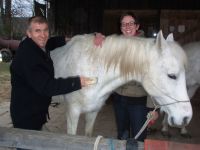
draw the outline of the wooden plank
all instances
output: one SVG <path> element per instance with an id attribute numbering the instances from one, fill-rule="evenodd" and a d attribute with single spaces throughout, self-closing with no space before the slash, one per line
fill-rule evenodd
<path id="1" fill-rule="evenodd" d="M 53 149 L 57 150 L 61 149 L 72 150 L 84 150 L 93 149 L 93 146 L 96 139 L 95 137 L 91 138 L 86 137 L 82 136 L 68 136 L 65 134 L 54 133 L 58 131 L 48 132 L 33 131 L 27 130 L 13 129 L 10 117 L 10 113 L 9 108 L 10 102 L 5 102 L 7 103 L 0 103 L 0 150 L 12 150 L 16 148 L 14 147 L 23 148 L 27 148 L 36 150 L 39 149 L 46 149 L 50 150 Z M 122 150 L 126 148 L 126 142 L 124 141 L 120 141 L 112 139 L 108 139 L 103 138 L 99 144 L 99 148 L 101 147 L 102 150 L 107 149 L 112 149 L 113 146 L 116 150 Z M 136 147 L 140 150 L 144 150 L 144 143 L 142 142 L 138 142 Z M 7 128 L 2 128 L 5 127 Z M 59 132 L 62 133 L 64 132 Z"/>
<path id="2" fill-rule="evenodd" d="M 146 140 L 145 141 L 145 147 L 144 145 L 145 150 L 200 150 L 200 145 L 198 144 L 194 144 L 182 143 L 169 141 L 161 140 L 154 140 L 148 139 Z"/>
<path id="3" fill-rule="evenodd" d="M 49 132 L 40 131 L 26 130 L 19 129 L 9 128 L 0 127 L 0 147 L 13 147 L 29 149 L 38 150 L 89 150 L 93 150 L 94 145 L 96 138 L 92 138 L 83 136 L 74 136 L 70 135 L 60 134 Z M 126 141 L 117 140 L 113 139 L 108 139 L 104 138 L 102 139 L 101 139 L 98 145 L 98 149 L 105 150 L 113 149 L 112 148 L 113 146 L 115 150 L 125 150 L 126 148 Z"/>

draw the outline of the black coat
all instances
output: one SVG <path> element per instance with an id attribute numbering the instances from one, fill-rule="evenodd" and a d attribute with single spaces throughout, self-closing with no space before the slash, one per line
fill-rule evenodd
<path id="1" fill-rule="evenodd" d="M 80 81 L 80 77 L 72 77 L 64 79 L 63 78 L 55 79 L 54 76 L 54 72 L 53 63 L 50 57 L 48 49 L 53 49 L 56 47 L 64 45 L 64 38 L 55 38 L 50 40 L 47 44 L 47 52 L 45 52 L 34 43 L 31 38 L 27 38 L 22 42 L 20 43 L 19 47 L 15 56 L 11 64 L 10 70 L 11 74 L 11 83 L 12 87 L 11 92 L 11 103 L 10 107 L 11 117 L 14 127 L 19 128 L 40 130 L 42 126 L 47 120 L 48 108 L 51 102 L 51 97 L 57 95 L 72 92 L 81 88 Z"/>

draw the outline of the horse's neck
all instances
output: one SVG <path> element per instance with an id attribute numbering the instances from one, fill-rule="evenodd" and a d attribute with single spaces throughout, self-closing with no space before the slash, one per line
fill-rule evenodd
<path id="1" fill-rule="evenodd" d="M 137 40 L 132 39 L 128 39 L 122 38 L 122 42 L 121 40 L 116 38 L 116 42 L 115 39 L 108 39 L 104 44 L 102 48 L 103 49 L 98 49 L 93 53 L 94 59 L 94 61 L 99 61 L 100 66 L 104 68 L 105 72 L 104 74 L 103 72 L 102 78 L 106 78 L 102 84 L 103 88 L 102 86 L 103 92 L 105 88 L 107 90 L 107 92 L 111 90 L 111 91 L 131 81 L 134 81 L 141 82 L 142 78 L 144 74 L 148 69 L 149 65 L 148 61 L 150 56 L 148 51 L 151 45 L 150 40 L 136 39 Z"/>
<path id="2" fill-rule="evenodd" d="M 119 75 L 118 75 L 121 79 L 121 81 L 125 82 L 133 80 L 140 82 L 143 75 L 148 69 L 150 64 L 149 59 L 150 61 L 151 54 L 150 56 L 150 51 L 152 44 L 152 39 L 137 38 L 133 39 L 131 38 L 129 39 L 121 37 L 122 39 L 118 38 L 116 39 L 115 43 L 108 39 L 108 40 L 105 44 L 105 49 L 103 54 L 101 53 L 99 58 L 103 58 L 104 64 L 107 68 L 105 69 L 109 70 L 112 67 L 116 69 Z"/>
<path id="3" fill-rule="evenodd" d="M 118 68 L 111 68 L 106 72 L 104 72 L 106 73 L 102 75 L 103 77 L 103 82 L 100 88 L 103 94 L 104 93 L 105 93 L 109 95 L 110 93 L 119 87 L 121 87 L 121 86 L 126 84 L 132 81 L 142 82 L 141 81 L 141 77 L 137 75 L 136 77 L 136 75 L 132 75 L 128 77 L 126 77 L 122 76 Z"/>

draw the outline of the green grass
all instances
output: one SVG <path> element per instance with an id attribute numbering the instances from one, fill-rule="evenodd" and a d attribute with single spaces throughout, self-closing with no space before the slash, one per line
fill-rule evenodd
<path id="1" fill-rule="evenodd" d="M 0 65 L 0 81 L 6 81 L 10 80 L 10 73 L 9 69 L 10 63 L 5 63 L 1 62 Z"/>

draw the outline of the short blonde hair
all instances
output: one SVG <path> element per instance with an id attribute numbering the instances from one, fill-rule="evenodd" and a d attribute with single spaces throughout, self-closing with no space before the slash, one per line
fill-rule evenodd
<path id="1" fill-rule="evenodd" d="M 28 19 L 28 24 L 27 29 L 30 29 L 31 23 L 41 23 L 42 24 L 43 23 L 48 25 L 48 23 L 47 19 L 43 16 L 34 16 Z"/>

